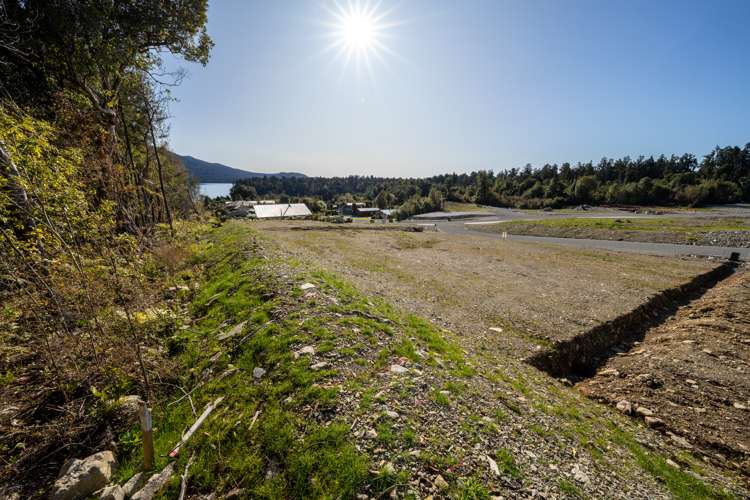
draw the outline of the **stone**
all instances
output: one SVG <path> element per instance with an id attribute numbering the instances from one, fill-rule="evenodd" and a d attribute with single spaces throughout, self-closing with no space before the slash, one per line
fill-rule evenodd
<path id="1" fill-rule="evenodd" d="M 641 406 L 640 406 L 636 408 L 636 414 L 643 417 L 652 416 L 654 415 L 654 413 L 651 409 Z"/>
<path id="2" fill-rule="evenodd" d="M 325 361 L 321 361 L 310 366 L 311 369 L 316 370 L 320 370 L 329 366 L 329 363 Z"/>
<path id="3" fill-rule="evenodd" d="M 610 376 L 615 377 L 619 376 L 619 371 L 615 369 L 611 368 L 609 369 L 601 370 L 598 374 L 598 375 L 603 376 Z"/>
<path id="4" fill-rule="evenodd" d="M 584 484 L 588 484 L 590 481 L 589 477 L 584 473 L 579 464 L 575 464 L 572 469 L 573 478 L 577 481 Z"/>
<path id="5" fill-rule="evenodd" d="M 240 334 L 246 323 L 246 320 L 234 326 L 232 329 L 217 336 L 217 340 L 222 341 L 236 336 Z"/>
<path id="6" fill-rule="evenodd" d="M 92 455 L 86 458 L 69 460 L 64 464 L 59 477 L 54 483 L 50 496 L 51 500 L 70 500 L 78 498 L 85 498 L 106 486 L 110 479 L 116 464 L 114 454 L 110 451 L 104 451 Z"/>
<path id="7" fill-rule="evenodd" d="M 373 428 L 369 429 L 365 432 L 365 437 L 369 438 L 370 439 L 376 439 L 378 436 L 377 432 Z"/>
<path id="8" fill-rule="evenodd" d="M 399 418 L 399 414 L 396 412 L 391 410 L 387 410 L 383 413 L 385 413 L 385 415 L 391 418 L 395 419 Z"/>
<path id="9" fill-rule="evenodd" d="M 441 490 L 445 490 L 449 488 L 449 485 L 441 475 L 437 475 L 434 480 L 433 482 L 436 487 Z"/>
<path id="10" fill-rule="evenodd" d="M 687 439 L 681 436 L 679 436 L 671 432 L 667 432 L 667 434 L 674 443 L 683 448 L 690 449 L 692 448 L 692 446 Z"/>
<path id="11" fill-rule="evenodd" d="M 128 498 L 132 497 L 136 492 L 142 488 L 148 478 L 147 473 L 143 472 L 138 472 L 129 479 L 122 487 L 123 492 L 125 497 Z"/>
<path id="12" fill-rule="evenodd" d="M 503 332 L 503 328 L 499 327 L 490 327 L 489 330 L 497 333 L 501 333 Z"/>
<path id="13" fill-rule="evenodd" d="M 627 415 L 633 414 L 632 413 L 632 406 L 630 402 L 626 400 L 620 400 L 616 405 L 616 409 L 621 412 Z"/>
<path id="14" fill-rule="evenodd" d="M 161 472 L 151 476 L 142 489 L 137 492 L 132 496 L 131 500 L 150 500 L 158 494 L 169 481 L 174 473 L 175 462 L 170 462 Z"/>
<path id="15" fill-rule="evenodd" d="M 124 419 L 130 421 L 135 421 L 138 417 L 140 406 L 143 402 L 140 396 L 136 395 L 121 396 L 117 401 L 117 413 Z"/>
<path id="16" fill-rule="evenodd" d="M 125 496 L 123 489 L 120 485 L 113 485 L 105 487 L 102 491 L 100 495 L 100 500 L 124 500 Z"/>
<path id="17" fill-rule="evenodd" d="M 300 284 L 300 289 L 303 291 L 316 288 L 316 287 L 314 284 L 310 283 L 305 283 L 301 285 Z"/>
<path id="18" fill-rule="evenodd" d="M 500 472 L 497 464 L 495 460 L 488 456 L 486 456 L 486 458 L 489 464 L 490 469 L 494 475 L 499 476 Z"/>
<path id="19" fill-rule="evenodd" d="M 390 367 L 390 372 L 398 374 L 402 374 L 407 372 L 408 370 L 409 369 L 401 365 L 396 364 L 392 364 Z"/>
<path id="20" fill-rule="evenodd" d="M 255 367 L 252 373 L 255 380 L 262 378 L 266 373 L 266 371 L 264 368 L 260 367 Z"/>
<path id="21" fill-rule="evenodd" d="M 656 417 L 645 416 L 644 420 L 647 426 L 651 428 L 659 428 L 664 426 L 664 422 L 660 419 Z"/>
<path id="22" fill-rule="evenodd" d="M 734 408 L 742 410 L 748 410 L 748 406 L 745 405 L 739 402 L 734 402 L 733 405 Z"/>
<path id="23" fill-rule="evenodd" d="M 293 357 L 296 359 L 303 355 L 311 355 L 311 356 L 315 354 L 315 350 L 313 346 L 305 346 L 300 349 L 294 352 Z"/>

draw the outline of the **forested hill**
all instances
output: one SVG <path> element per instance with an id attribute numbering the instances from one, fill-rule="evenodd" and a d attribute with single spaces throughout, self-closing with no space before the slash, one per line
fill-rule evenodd
<path id="1" fill-rule="evenodd" d="M 293 172 L 265 173 L 253 172 L 230 167 L 219 163 L 207 162 L 191 156 L 174 154 L 182 161 L 184 166 L 192 176 L 202 183 L 232 183 L 242 179 L 254 177 L 305 177 L 304 174 Z"/>
<path id="2" fill-rule="evenodd" d="M 603 158 L 599 162 L 550 164 L 535 168 L 530 165 L 499 172 L 487 171 L 442 175 L 419 179 L 385 178 L 356 176 L 333 178 L 312 177 L 298 178 L 254 178 L 237 182 L 232 190 L 232 198 L 263 196 L 315 197 L 325 200 L 348 201 L 353 198 L 372 200 L 382 206 L 399 206 L 410 200 L 423 199 L 433 192 L 432 198 L 499 206 L 513 206 L 521 208 L 559 207 L 572 204 L 689 205 L 718 204 L 750 201 L 750 143 L 742 147 L 734 146 L 718 147 L 699 159 L 691 154 L 666 156 L 611 159 Z"/>

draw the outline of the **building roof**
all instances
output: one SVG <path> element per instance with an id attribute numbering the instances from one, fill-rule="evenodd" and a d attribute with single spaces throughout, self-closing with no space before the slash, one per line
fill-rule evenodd
<path id="1" fill-rule="evenodd" d="M 358 208 L 357 211 L 360 212 L 373 213 L 378 212 L 381 210 L 379 208 L 365 207 L 367 208 L 363 207 L 362 208 Z"/>
<path id="2" fill-rule="evenodd" d="M 293 203 L 291 204 L 259 204 L 254 206 L 256 217 L 260 219 L 267 218 L 294 217 L 308 216 L 312 213 L 304 203 Z"/>

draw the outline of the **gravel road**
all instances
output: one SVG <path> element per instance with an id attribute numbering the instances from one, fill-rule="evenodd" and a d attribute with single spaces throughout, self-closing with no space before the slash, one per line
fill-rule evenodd
<path id="1" fill-rule="evenodd" d="M 539 243 L 566 245 L 582 248 L 589 248 L 655 255 L 676 256 L 691 255 L 709 257 L 728 258 L 732 252 L 737 252 L 742 260 L 750 260 L 750 248 L 690 245 L 621 241 L 565 238 L 508 235 L 507 239 Z M 465 234 L 470 231 L 472 235 L 482 235 L 489 238 L 502 239 L 502 234 L 472 230 L 472 225 L 457 221 L 445 222 L 440 221 L 435 223 L 439 231 L 451 234 Z"/>

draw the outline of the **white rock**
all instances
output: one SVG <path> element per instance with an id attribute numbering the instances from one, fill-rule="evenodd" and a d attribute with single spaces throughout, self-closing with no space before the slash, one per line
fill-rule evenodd
<path id="1" fill-rule="evenodd" d="M 316 287 L 314 284 L 310 283 L 305 283 L 301 285 L 300 284 L 300 289 L 303 291 L 316 288 Z"/>
<path id="2" fill-rule="evenodd" d="M 486 456 L 486 458 L 489 464 L 490 468 L 490 470 L 497 476 L 501 475 L 497 464 L 495 460 L 488 456 Z"/>
<path id="3" fill-rule="evenodd" d="M 313 346 L 305 346 L 294 352 L 293 356 L 296 359 L 303 355 L 313 355 L 315 354 L 315 350 Z"/>
<path id="4" fill-rule="evenodd" d="M 319 370 L 325 368 L 329 366 L 329 363 L 325 361 L 321 361 L 312 365 L 311 366 L 310 368 L 314 370 Z"/>
<path id="5" fill-rule="evenodd" d="M 651 409 L 644 407 L 640 406 L 636 408 L 636 414 L 645 417 L 654 415 L 654 413 Z"/>
<path id="6" fill-rule="evenodd" d="M 586 473 L 582 470 L 579 464 L 575 464 L 572 469 L 573 476 L 575 480 L 581 483 L 587 484 L 590 480 Z"/>
<path id="7" fill-rule="evenodd" d="M 387 410 L 383 413 L 389 417 L 395 419 L 399 418 L 399 414 L 396 412 L 391 410 Z"/>
<path id="8" fill-rule="evenodd" d="M 748 407 L 745 405 L 739 402 L 734 402 L 733 405 L 734 408 L 742 410 L 748 410 Z"/>
<path id="9" fill-rule="evenodd" d="M 67 461 L 63 466 L 59 478 L 55 481 L 50 496 L 50 500 L 66 500 L 78 498 L 84 498 L 105 487 L 111 478 L 116 462 L 112 451 L 103 451 L 90 456 L 84 459 L 75 459 Z"/>
<path id="10" fill-rule="evenodd" d="M 409 369 L 401 365 L 396 364 L 392 364 L 390 367 L 390 371 L 393 373 L 400 374 L 406 373 Z"/>
<path id="11" fill-rule="evenodd" d="M 266 373 L 266 370 L 261 367 L 255 367 L 252 372 L 253 376 L 255 379 L 259 379 L 263 377 Z"/>
<path id="12" fill-rule="evenodd" d="M 168 482 L 174 473 L 174 462 L 170 462 L 161 472 L 152 476 L 151 477 L 142 489 L 133 495 L 131 500 L 150 500 L 155 497 Z"/>
<path id="13" fill-rule="evenodd" d="M 632 412 L 632 406 L 630 402 L 626 400 L 622 400 L 618 402 L 616 406 L 617 410 L 625 414 L 630 415 Z"/>
<path id="14" fill-rule="evenodd" d="M 365 432 L 365 437 L 369 438 L 370 439 L 376 439 L 378 436 L 377 432 L 373 428 L 369 429 Z"/>
<path id="15" fill-rule="evenodd" d="M 105 487 L 102 491 L 100 496 L 100 500 L 124 500 L 125 497 L 123 489 L 120 485 L 113 485 Z"/>
<path id="16" fill-rule="evenodd" d="M 498 333 L 502 333 L 503 331 L 503 329 L 499 327 L 490 327 L 489 330 Z"/>
<path id="17" fill-rule="evenodd" d="M 615 369 L 611 368 L 609 369 L 601 370 L 598 374 L 598 375 L 603 376 L 611 376 L 615 377 L 619 376 L 619 371 Z"/>
<path id="18" fill-rule="evenodd" d="M 217 336 L 217 340 L 222 341 L 236 336 L 240 334 L 242 330 L 246 323 L 246 321 L 235 325 L 232 329 Z"/>
<path id="19" fill-rule="evenodd" d="M 126 498 L 130 497 L 142 488 L 148 478 L 147 474 L 144 472 L 138 472 L 129 479 L 122 487 L 123 492 Z"/>

